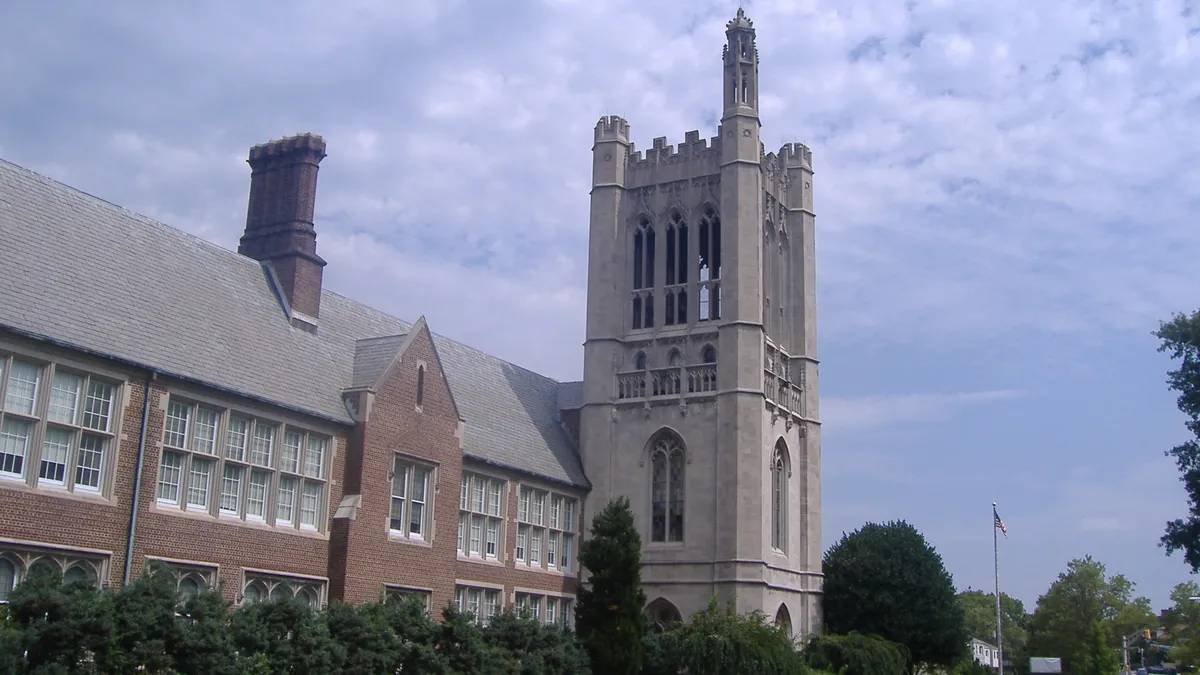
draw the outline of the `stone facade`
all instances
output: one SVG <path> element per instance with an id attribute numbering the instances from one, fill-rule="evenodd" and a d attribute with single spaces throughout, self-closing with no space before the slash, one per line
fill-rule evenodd
<path id="1" fill-rule="evenodd" d="M 753 25 L 740 10 L 728 26 L 723 58 L 723 115 L 717 136 L 704 141 L 693 131 L 675 148 L 659 137 L 645 154 L 634 149 L 625 119 L 604 116 L 595 127 L 584 382 L 579 424 L 584 469 L 594 488 L 587 499 L 590 510 L 621 494 L 630 498 L 643 534 L 647 596 L 660 619 L 685 616 L 705 606 L 711 596 L 734 601 L 739 611 L 760 610 L 803 633 L 819 630 L 821 581 L 820 450 L 816 348 L 814 226 L 811 153 L 805 146 L 788 144 L 777 153 L 763 153 L 758 110 L 758 56 Z"/>

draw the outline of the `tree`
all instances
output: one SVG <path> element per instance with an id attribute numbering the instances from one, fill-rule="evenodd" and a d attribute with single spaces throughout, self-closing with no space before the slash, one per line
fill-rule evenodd
<path id="1" fill-rule="evenodd" d="M 1173 589 L 1170 596 L 1173 604 L 1167 611 L 1165 617 L 1165 627 L 1173 643 L 1174 648 L 1170 653 L 1171 658 L 1177 665 L 1200 666 L 1200 601 L 1194 601 L 1190 598 L 1200 596 L 1200 584 L 1190 581 L 1177 584 Z"/>
<path id="2" fill-rule="evenodd" d="M 996 615 L 995 594 L 969 589 L 959 594 L 958 599 L 964 610 L 965 621 L 969 637 L 995 644 Z M 1001 613 L 1003 628 L 1003 651 L 1007 658 L 1018 664 L 1026 660 L 1027 628 L 1029 617 L 1022 602 L 1001 592 Z"/>
<path id="3" fill-rule="evenodd" d="M 686 624 L 675 628 L 667 633 L 667 650 L 671 654 L 676 672 L 685 672 L 691 675 L 722 675 L 726 673 L 760 673 L 764 675 L 803 675 L 807 671 L 790 637 L 782 630 L 768 623 L 767 616 L 760 611 L 739 615 L 730 606 L 722 610 L 714 597 L 706 610 L 697 611 Z"/>
<path id="4" fill-rule="evenodd" d="M 1166 530 L 1160 541 L 1169 555 L 1180 550 L 1194 573 L 1200 571 L 1200 310 L 1189 315 L 1176 313 L 1169 322 L 1163 322 L 1154 334 L 1161 342 L 1158 351 L 1169 353 L 1172 360 L 1181 360 L 1179 367 L 1168 372 L 1168 388 L 1178 393 L 1177 406 L 1187 417 L 1185 426 L 1194 437 L 1168 451 L 1166 455 L 1174 457 L 1187 493 L 1189 502 L 1189 516 L 1185 519 L 1176 519 L 1167 523 Z"/>
<path id="5" fill-rule="evenodd" d="M 873 675 L 906 675 L 909 657 L 903 646 L 878 638 L 852 633 L 848 635 L 826 634 L 811 634 L 802 653 L 803 660 L 810 666 L 835 673 L 869 673 Z"/>
<path id="6" fill-rule="evenodd" d="M 826 553 L 824 564 L 825 628 L 832 633 L 876 635 L 907 647 L 913 664 L 932 666 L 953 666 L 968 657 L 968 640 L 963 610 L 956 597 L 952 579 L 938 553 L 913 526 L 901 520 L 884 524 L 868 523 L 854 533 L 845 536 Z"/>
<path id="7" fill-rule="evenodd" d="M 576 610 L 576 631 L 590 656 L 593 672 L 617 675 L 634 675 L 642 667 L 643 653 L 645 595 L 641 588 L 641 540 L 634 523 L 634 518 L 628 499 L 621 497 L 605 506 L 593 519 L 591 537 L 580 546 L 579 560 L 590 576 L 579 592 Z"/>
<path id="8" fill-rule="evenodd" d="M 1029 654 L 1035 656 L 1060 657 L 1064 659 L 1064 667 L 1076 672 L 1107 673 L 1107 662 L 1098 658 L 1099 651 L 1116 655 L 1123 636 L 1150 625 L 1154 618 L 1147 598 L 1132 598 L 1133 584 L 1121 575 L 1107 577 L 1104 565 L 1087 556 L 1070 562 L 1067 568 L 1040 598 L 1029 625 Z"/>

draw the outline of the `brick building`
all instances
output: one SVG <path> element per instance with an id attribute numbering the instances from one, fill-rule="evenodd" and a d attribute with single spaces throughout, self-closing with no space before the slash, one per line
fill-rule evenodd
<path id="1" fill-rule="evenodd" d="M 217 584 L 237 603 L 290 593 L 310 602 L 377 600 L 391 593 L 421 593 L 435 609 L 451 601 L 484 616 L 514 602 L 553 622 L 569 617 L 578 577 L 576 554 L 586 514 L 617 495 L 630 498 L 644 542 L 644 584 L 653 616 L 674 621 L 721 597 L 804 633 L 820 629 L 821 558 L 820 471 L 812 155 L 798 143 L 767 154 L 760 139 L 758 53 L 754 26 L 741 10 L 728 25 L 722 57 L 722 120 L 711 140 L 692 130 L 676 148 L 660 138 L 645 152 L 634 150 L 628 122 L 617 116 L 600 118 L 593 151 L 584 381 L 561 383 L 466 346 L 323 289 L 313 218 L 318 169 L 326 148 L 319 136 L 301 135 L 252 147 L 249 209 L 238 252 L 229 251 L 0 160 L 0 514 L 0 599 L 37 564 L 57 565 L 68 576 L 122 584 L 153 559 L 171 564 L 185 590 Z"/>
<path id="2" fill-rule="evenodd" d="M 310 602 L 377 600 L 390 593 L 422 593 L 435 609 L 454 599 L 481 614 L 515 601 L 554 621 L 568 615 L 577 577 L 575 557 L 586 483 L 574 442 L 559 420 L 560 383 L 431 333 L 424 320 L 403 322 L 321 288 L 323 261 L 316 254 L 313 215 L 317 169 L 326 147 L 320 137 L 304 135 L 252 148 L 250 205 L 240 253 L 230 252 L 16 166 L 0 161 L 0 507 L 0 600 L 36 564 L 54 564 L 67 575 L 120 585 L 153 559 L 176 567 L 183 589 L 219 584 L 233 602 L 290 593 Z"/>

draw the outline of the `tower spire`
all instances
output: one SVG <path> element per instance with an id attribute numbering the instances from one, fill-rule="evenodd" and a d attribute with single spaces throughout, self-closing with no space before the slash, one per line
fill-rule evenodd
<path id="1" fill-rule="evenodd" d="M 752 20 L 747 17 L 743 8 L 739 7 L 734 18 L 727 23 L 727 42 L 723 50 L 724 72 L 724 109 L 749 108 L 757 112 L 758 104 L 758 54 L 755 40 L 756 35 Z"/>

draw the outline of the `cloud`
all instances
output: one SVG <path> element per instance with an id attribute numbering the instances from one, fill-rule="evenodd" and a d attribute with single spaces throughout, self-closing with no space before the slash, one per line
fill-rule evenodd
<path id="1" fill-rule="evenodd" d="M 827 432 L 840 433 L 896 425 L 926 423 L 945 419 L 961 408 L 993 402 L 1011 400 L 1025 395 L 1021 390 L 997 390 L 943 394 L 910 394 L 868 396 L 853 398 L 823 398 L 822 403 L 822 423 Z"/>

